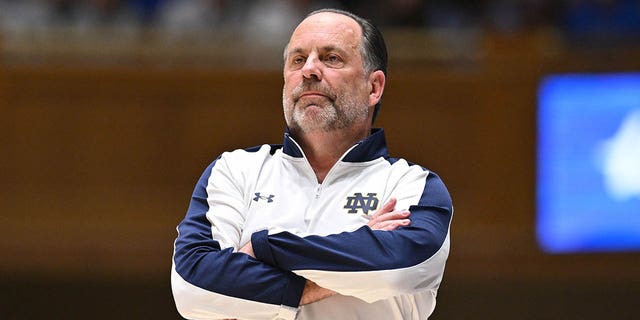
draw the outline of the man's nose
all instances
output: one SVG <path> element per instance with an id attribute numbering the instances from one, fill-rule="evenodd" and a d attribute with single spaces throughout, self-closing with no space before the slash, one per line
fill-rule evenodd
<path id="1" fill-rule="evenodd" d="M 322 80 L 322 76 L 321 63 L 317 56 L 312 55 L 307 58 L 302 69 L 302 73 L 304 78 L 308 80 L 318 80 L 316 81 Z"/>

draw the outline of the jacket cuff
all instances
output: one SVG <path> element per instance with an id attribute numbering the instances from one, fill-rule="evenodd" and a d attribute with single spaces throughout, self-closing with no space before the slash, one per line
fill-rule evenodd
<path id="1" fill-rule="evenodd" d="M 282 305 L 292 308 L 295 308 L 297 313 L 297 308 L 299 307 L 305 285 L 307 280 L 305 278 L 290 272 L 290 278 L 289 282 L 284 290 L 282 298 Z"/>
<path id="2" fill-rule="evenodd" d="M 273 266 L 278 267 L 270 247 L 268 236 L 268 230 L 263 230 L 252 233 L 251 242 L 254 254 L 256 259 Z M 297 275 L 290 271 L 289 281 L 283 293 L 282 300 L 282 305 L 289 307 L 298 308 L 306 282 L 305 278 Z"/>
<path id="3" fill-rule="evenodd" d="M 263 262 L 272 266 L 278 267 L 270 247 L 268 237 L 268 230 L 262 230 L 253 233 L 251 237 L 251 242 L 255 257 L 259 260 Z"/>

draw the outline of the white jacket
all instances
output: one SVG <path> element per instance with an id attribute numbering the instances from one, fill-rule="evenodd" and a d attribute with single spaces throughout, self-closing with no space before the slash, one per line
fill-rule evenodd
<path id="1" fill-rule="evenodd" d="M 176 306 L 181 315 L 190 319 L 378 319 L 425 319 L 433 312 L 438 287 L 442 279 L 449 248 L 449 228 L 453 211 L 449 192 L 436 174 L 402 159 L 389 158 L 383 130 L 377 128 L 370 136 L 347 151 L 319 185 L 311 167 L 297 143 L 286 133 L 283 145 L 270 145 L 224 153 L 207 168 L 197 184 L 185 219 L 180 223 L 174 251 L 171 281 Z M 396 209 L 410 209 L 411 225 L 391 231 L 372 230 L 366 225 L 370 215 L 392 197 L 398 198 Z M 312 304 L 298 307 L 306 278 L 339 294 Z M 252 242 L 256 259 L 236 251 L 248 242 Z"/>

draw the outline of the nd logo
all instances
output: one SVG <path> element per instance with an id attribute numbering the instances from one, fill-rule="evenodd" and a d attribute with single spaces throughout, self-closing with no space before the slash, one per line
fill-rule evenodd
<path id="1" fill-rule="evenodd" d="M 377 197 L 376 198 L 377 193 L 367 193 L 366 197 L 361 194 L 363 193 L 354 193 L 354 195 L 350 197 L 347 197 L 347 204 L 342 208 L 349 209 L 346 213 L 358 213 L 358 210 L 362 210 L 363 214 L 369 214 L 369 211 L 372 211 L 376 209 L 379 201 Z"/>

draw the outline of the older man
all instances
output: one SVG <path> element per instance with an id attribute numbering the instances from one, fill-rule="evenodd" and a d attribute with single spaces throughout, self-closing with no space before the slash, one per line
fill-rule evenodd
<path id="1" fill-rule="evenodd" d="M 447 189 L 436 174 L 422 167 L 388 155 L 383 129 L 372 129 L 386 83 L 386 48 L 380 32 L 369 22 L 348 12 L 327 9 L 311 13 L 295 29 L 285 50 L 283 106 L 287 129 L 283 145 L 269 145 L 224 153 L 207 168 L 197 184 L 186 217 L 178 227 L 172 270 L 172 288 L 178 310 L 187 319 L 425 319 L 432 313 L 449 250 L 449 229 L 453 210 Z"/>

